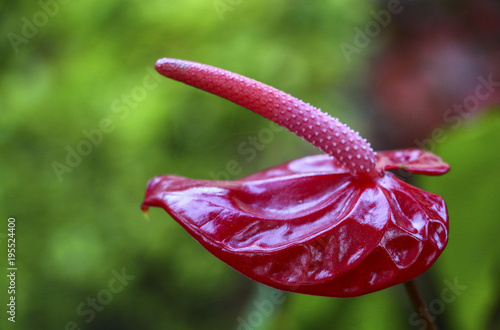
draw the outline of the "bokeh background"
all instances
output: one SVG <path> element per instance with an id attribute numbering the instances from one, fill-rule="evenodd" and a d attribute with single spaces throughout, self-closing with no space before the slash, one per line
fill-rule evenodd
<path id="1" fill-rule="evenodd" d="M 426 147 L 451 164 L 451 172 L 442 177 L 410 177 L 416 185 L 445 197 L 450 212 L 450 239 L 448 247 L 431 269 L 416 280 L 440 329 L 500 329 L 500 229 L 499 116 L 500 68 L 500 5 L 498 1 L 408 1 L 332 0 L 319 2 L 223 0 L 101 1 L 43 0 L 39 1 L 1 1 L 0 20 L 0 246 L 1 329 L 422 329 L 401 285 L 358 298 L 338 299 L 281 293 L 250 281 L 212 256 L 187 235 L 163 210 L 151 209 L 147 221 L 140 209 L 147 181 L 154 176 L 169 173 L 198 178 L 234 178 L 319 151 L 287 131 L 274 134 L 252 157 L 237 150 L 270 122 L 227 101 L 157 75 L 152 69 L 156 60 L 162 57 L 182 58 L 221 67 L 270 84 L 319 107 L 361 132 L 377 148 Z M 7 218 L 16 218 L 16 324 L 6 321 L 7 287 Z M 227 172 L 227 163 L 235 161 L 240 165 L 237 175 Z"/>

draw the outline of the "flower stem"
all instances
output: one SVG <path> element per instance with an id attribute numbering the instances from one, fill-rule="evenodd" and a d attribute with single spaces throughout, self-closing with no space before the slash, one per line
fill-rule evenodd
<path id="1" fill-rule="evenodd" d="M 373 172 L 375 166 L 375 154 L 368 142 L 357 133 L 344 124 L 319 109 L 277 89 L 252 79 L 218 68 L 198 63 L 175 59 L 164 58 L 157 61 L 155 67 L 160 74 L 227 99 L 263 116 L 288 129 L 332 156 L 353 174 Z"/>
<path id="2" fill-rule="evenodd" d="M 420 316 L 424 324 L 425 329 L 432 330 L 437 330 L 436 326 L 431 315 L 429 313 L 427 306 L 426 306 L 422 297 L 415 282 L 415 278 L 411 280 L 404 283 L 405 288 L 409 296 L 415 310 Z"/>

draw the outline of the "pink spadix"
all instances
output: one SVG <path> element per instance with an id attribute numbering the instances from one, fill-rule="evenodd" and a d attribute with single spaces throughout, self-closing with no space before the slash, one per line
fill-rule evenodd
<path id="1" fill-rule="evenodd" d="M 341 164 L 353 174 L 364 173 L 369 173 L 375 169 L 375 154 L 369 143 L 356 132 L 343 123 L 318 109 L 282 91 L 252 79 L 218 68 L 198 63 L 183 60 L 163 58 L 157 61 L 155 66 L 158 72 L 165 76 L 227 99 L 267 118 L 291 131 L 335 158 Z"/>

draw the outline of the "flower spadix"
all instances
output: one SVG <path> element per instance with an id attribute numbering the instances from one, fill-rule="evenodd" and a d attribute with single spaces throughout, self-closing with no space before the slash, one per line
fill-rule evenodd
<path id="1" fill-rule="evenodd" d="M 175 175 L 158 176 L 149 181 L 142 209 L 146 211 L 151 206 L 162 207 L 211 253 L 241 273 L 259 282 L 279 289 L 308 294 L 337 297 L 350 297 L 365 294 L 407 281 L 421 274 L 431 266 L 445 248 L 448 238 L 448 216 L 446 206 L 441 197 L 421 190 L 396 178 L 388 169 L 403 169 L 408 172 L 432 175 L 445 174 L 450 168 L 439 157 L 428 152 L 416 149 L 399 150 L 374 153 L 368 142 L 347 126 L 316 108 L 270 86 L 225 70 L 193 62 L 173 59 L 161 59 L 156 64 L 157 71 L 163 75 L 220 96 L 245 107 L 285 127 L 321 149 L 325 154 L 301 158 L 234 181 L 195 180 Z"/>
<path id="2" fill-rule="evenodd" d="M 192 62 L 174 59 L 160 59 L 156 64 L 157 71 L 163 75 L 222 97 L 261 115 L 288 129 L 332 156 L 346 168 L 353 173 L 368 173 L 375 168 L 375 155 L 368 142 L 345 124 L 316 108 L 292 96 L 277 89 L 254 80 L 231 72 L 210 66 Z"/>

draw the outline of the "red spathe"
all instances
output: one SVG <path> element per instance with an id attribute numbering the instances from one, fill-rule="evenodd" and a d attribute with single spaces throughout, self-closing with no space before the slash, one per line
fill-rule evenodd
<path id="1" fill-rule="evenodd" d="M 402 168 L 409 172 L 433 175 L 447 173 L 449 166 L 431 153 L 415 149 L 380 152 L 376 155 L 378 176 L 353 175 L 328 155 L 311 156 L 295 160 L 234 181 L 195 180 L 173 175 L 158 176 L 149 181 L 142 209 L 146 210 L 151 206 L 162 207 L 212 254 L 249 278 L 278 289 L 306 294 L 335 297 L 352 297 L 374 292 L 410 280 L 426 271 L 444 250 L 448 239 L 448 216 L 445 203 L 440 196 L 421 190 L 398 179 L 386 169 Z"/>

